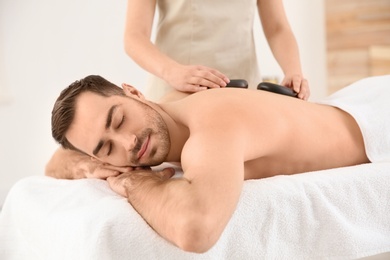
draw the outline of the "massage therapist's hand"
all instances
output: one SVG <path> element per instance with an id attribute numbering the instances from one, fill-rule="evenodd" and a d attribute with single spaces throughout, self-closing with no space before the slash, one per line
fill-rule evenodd
<path id="1" fill-rule="evenodd" d="M 230 80 L 223 74 L 217 70 L 205 66 L 197 65 L 184 65 L 178 64 L 174 66 L 171 66 L 165 71 L 164 76 L 165 81 L 176 89 L 182 92 L 187 92 L 191 93 L 198 92 L 204 90 L 208 88 L 216 88 L 225 87 Z"/>
<path id="2" fill-rule="evenodd" d="M 295 74 L 293 75 L 286 75 L 281 84 L 282 85 L 288 87 L 292 89 L 297 93 L 298 93 L 298 98 L 302 99 L 303 100 L 308 100 L 308 99 L 310 95 L 310 91 L 308 83 L 308 81 L 300 75 L 299 74 Z"/>
<path id="3" fill-rule="evenodd" d="M 166 168 L 162 170 L 158 171 L 154 171 L 150 169 L 144 168 L 137 168 L 133 170 L 116 176 L 107 177 L 107 180 L 112 190 L 124 197 L 128 198 L 130 194 L 139 190 L 143 190 L 143 192 L 148 192 L 152 187 L 157 186 L 162 183 L 169 179 L 173 176 L 175 172 L 173 168 Z"/>

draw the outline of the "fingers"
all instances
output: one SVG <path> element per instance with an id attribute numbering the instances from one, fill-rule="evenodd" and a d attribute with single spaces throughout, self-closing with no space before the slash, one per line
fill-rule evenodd
<path id="1" fill-rule="evenodd" d="M 181 75 L 181 79 L 176 79 L 178 84 L 180 84 L 177 89 L 184 92 L 192 92 L 190 93 L 202 91 L 212 88 L 218 88 L 225 87 L 230 81 L 227 76 L 217 70 L 203 66 L 197 65 L 191 65 L 187 66 L 183 66 L 185 67 L 175 75 Z"/>
<path id="2" fill-rule="evenodd" d="M 92 172 L 87 172 L 86 175 L 87 178 L 107 179 L 109 177 L 114 177 L 120 175 L 121 173 L 120 171 L 112 170 L 99 167 L 101 168 L 97 168 Z"/>
<path id="3" fill-rule="evenodd" d="M 299 98 L 303 100 L 308 100 L 308 99 L 310 95 L 310 91 L 309 87 L 308 82 L 306 79 L 299 77 L 294 77 L 292 83 L 292 87 L 295 92 L 298 93 L 298 98 Z"/>
<path id="4" fill-rule="evenodd" d="M 125 172 L 116 172 L 116 174 L 115 175 L 113 170 L 108 170 L 106 171 L 111 173 L 106 176 L 107 180 L 110 178 L 111 179 L 123 179 L 129 177 L 133 179 L 144 178 L 142 177 L 152 178 L 156 177 L 162 181 L 170 179 L 175 173 L 175 172 L 174 168 L 170 167 L 165 168 L 162 170 L 158 171 L 154 171 L 149 167 L 134 167 L 131 171 Z"/>
<path id="5" fill-rule="evenodd" d="M 175 172 L 174 168 L 168 167 L 170 168 L 166 168 L 161 171 L 157 172 L 157 175 L 160 176 L 161 180 L 164 181 L 169 179 L 173 177 L 175 173 Z"/>
<path id="6" fill-rule="evenodd" d="M 119 194 L 120 195 L 124 197 L 127 197 L 126 190 L 125 186 L 122 184 L 122 180 L 120 178 L 111 176 L 106 179 L 108 183 L 112 190 Z"/>
<path id="7" fill-rule="evenodd" d="M 192 78 L 191 76 L 190 82 L 191 84 L 200 86 L 204 86 L 210 88 L 215 88 L 226 87 L 227 83 L 231 82 L 230 81 L 226 76 L 217 70 L 202 66 L 197 66 L 196 69 L 195 73 Z"/>
<path id="8" fill-rule="evenodd" d="M 91 170 L 86 172 L 86 176 L 84 177 L 91 178 L 106 179 L 109 177 L 117 176 L 123 173 L 134 171 L 136 168 L 128 166 L 124 167 L 120 167 L 111 165 L 109 164 L 97 162 L 95 160 L 95 167 Z"/>
<path id="9" fill-rule="evenodd" d="M 310 95 L 310 91 L 308 83 L 309 82 L 305 79 L 303 79 L 301 83 L 300 90 L 299 94 L 298 95 L 299 98 L 304 100 L 308 100 L 308 99 Z"/>
<path id="10" fill-rule="evenodd" d="M 297 94 L 298 92 L 298 98 L 302 99 L 303 100 L 308 100 L 308 99 L 310 95 L 310 91 L 308 83 L 308 81 L 300 75 L 295 75 L 291 76 L 286 76 L 283 80 L 281 84 L 288 87 L 293 89 Z"/>
<path id="11" fill-rule="evenodd" d="M 293 90 L 297 93 L 300 93 L 301 91 L 301 86 L 302 78 L 299 76 L 294 76 L 292 82 L 291 86 Z"/>
<path id="12" fill-rule="evenodd" d="M 230 81 L 230 79 L 225 75 L 217 70 L 211 69 L 210 73 L 211 72 L 216 78 L 217 79 L 214 79 L 219 81 L 219 85 L 222 87 L 226 87 L 227 83 L 231 82 Z"/>
<path id="13" fill-rule="evenodd" d="M 152 182 L 157 184 L 169 180 L 176 173 L 173 167 L 169 167 L 157 172 L 140 167 L 141 169 L 130 172 L 120 174 L 116 176 L 108 176 L 106 179 L 110 186 L 112 190 L 125 197 L 127 197 L 127 192 L 131 192 L 138 187 L 143 183 L 152 181 Z"/>
<path id="14" fill-rule="evenodd" d="M 103 167 L 107 169 L 114 170 L 112 171 L 126 172 L 134 170 L 134 167 L 128 166 L 115 166 L 108 164 L 103 164 Z"/>

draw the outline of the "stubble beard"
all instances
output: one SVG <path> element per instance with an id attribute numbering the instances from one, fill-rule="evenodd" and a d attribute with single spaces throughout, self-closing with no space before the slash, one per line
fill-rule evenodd
<path id="1" fill-rule="evenodd" d="M 169 152 L 171 144 L 167 126 L 161 115 L 153 108 L 146 104 L 142 103 L 144 105 L 147 112 L 146 114 L 147 118 L 146 119 L 147 125 L 152 127 L 144 129 L 141 134 L 137 138 L 137 143 L 131 153 L 129 159 L 130 165 L 137 166 L 155 166 L 165 162 Z M 157 141 L 157 145 L 151 148 L 147 161 L 141 163 L 138 159 L 138 152 L 141 150 L 142 146 L 147 138 L 152 138 L 152 136 L 154 141 Z"/>

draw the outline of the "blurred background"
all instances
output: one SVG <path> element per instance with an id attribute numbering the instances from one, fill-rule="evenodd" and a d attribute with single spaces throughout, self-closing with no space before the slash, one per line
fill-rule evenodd
<path id="1" fill-rule="evenodd" d="M 60 91 L 74 81 L 90 74 L 98 74 L 119 85 L 124 82 L 134 85 L 142 91 L 147 81 L 148 74 L 137 66 L 124 52 L 123 39 L 126 5 L 126 0 L 81 0 L 0 0 L 0 206 L 14 182 L 32 175 L 43 175 L 45 164 L 58 146 L 51 138 L 50 123 L 51 109 Z M 315 101 L 354 81 L 367 76 L 381 74 L 390 74 L 390 0 L 346 0 L 342 1 L 330 0 L 284 0 L 285 7 L 289 20 L 298 42 L 304 74 L 308 78 L 311 88 L 311 101 Z M 282 73 L 270 52 L 257 19 L 255 23 L 256 37 L 262 77 L 282 79 Z"/>
<path id="2" fill-rule="evenodd" d="M 325 0 L 326 13 L 325 17 L 326 21 L 327 61 L 328 75 L 327 73 L 328 91 L 330 93 L 359 79 L 366 77 L 386 74 L 390 74 L 390 0 Z"/>

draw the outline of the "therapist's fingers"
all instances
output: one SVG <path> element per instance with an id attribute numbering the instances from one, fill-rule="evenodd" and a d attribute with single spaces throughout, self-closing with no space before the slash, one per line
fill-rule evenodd
<path id="1" fill-rule="evenodd" d="M 288 87 L 292 89 L 297 93 L 300 93 L 301 89 L 301 85 L 303 77 L 302 76 L 298 74 L 293 74 L 295 75 L 286 75 L 281 84 L 282 85 Z"/>
<path id="2" fill-rule="evenodd" d="M 299 95 L 298 93 L 298 98 L 305 100 L 309 100 L 308 99 L 310 96 L 310 90 L 308 82 L 306 79 L 303 79 L 301 83 L 300 90 Z"/>
<path id="3" fill-rule="evenodd" d="M 300 75 L 298 74 L 294 74 L 296 75 L 286 75 L 281 84 L 282 85 L 290 88 L 294 90 L 294 92 L 298 93 L 298 98 L 302 99 L 303 100 L 308 100 L 308 99 L 310 95 L 310 90 L 309 85 L 307 80 Z"/>
<path id="4" fill-rule="evenodd" d="M 299 76 L 294 76 L 292 80 L 292 82 L 291 86 L 293 90 L 297 93 L 301 93 L 301 88 L 302 78 Z"/>
<path id="5" fill-rule="evenodd" d="M 203 77 L 197 76 L 193 76 L 189 81 L 189 82 L 186 86 L 186 91 L 191 92 L 197 92 L 209 89 L 216 88 L 226 87 L 227 84 L 225 83 L 221 85 L 220 85 L 209 79 Z"/>
<path id="6" fill-rule="evenodd" d="M 188 86 L 193 86 L 195 91 L 198 90 L 204 90 L 203 87 L 208 88 L 215 88 L 226 87 L 227 83 L 231 82 L 230 81 L 227 76 L 217 70 L 208 67 L 202 66 L 192 66 L 191 69 L 191 75 L 187 79 Z"/>
<path id="7" fill-rule="evenodd" d="M 179 64 L 168 67 L 164 75 L 164 80 L 178 91 L 190 93 L 197 92 L 205 90 L 209 88 L 216 88 L 225 87 L 229 81 L 228 77 L 219 71 L 205 66 L 199 65 L 183 65 Z"/>
<path id="8" fill-rule="evenodd" d="M 214 69 L 208 69 L 210 70 L 206 72 L 205 78 L 209 80 L 210 81 L 217 83 L 220 87 L 226 87 L 226 86 L 230 81 L 230 79 L 225 75 L 219 71 Z"/>

